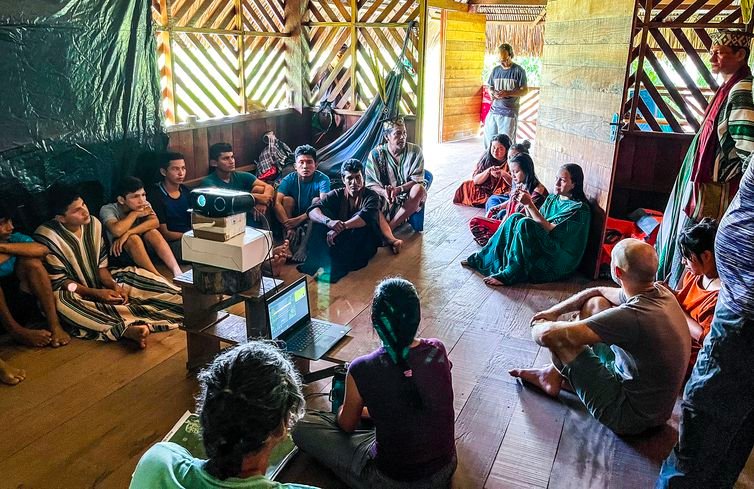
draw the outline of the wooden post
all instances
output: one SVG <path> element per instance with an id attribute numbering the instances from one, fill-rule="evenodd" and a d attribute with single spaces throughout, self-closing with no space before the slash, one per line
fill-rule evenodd
<path id="1" fill-rule="evenodd" d="M 426 51 L 426 28 L 428 12 L 427 4 L 427 0 L 418 0 L 420 4 L 419 7 L 419 25 L 417 49 L 419 64 L 417 68 L 417 102 L 415 132 L 415 138 L 416 144 L 421 145 L 423 133 L 423 114 L 424 110 L 423 106 L 424 84 L 425 55 Z"/>
<path id="2" fill-rule="evenodd" d="M 301 114 L 305 103 L 305 97 L 306 61 L 303 48 L 303 38 L 302 23 L 305 10 L 306 0 L 285 0 L 285 31 L 288 36 L 285 41 L 288 60 L 289 86 L 293 92 L 292 101 L 292 107 Z"/>
<path id="3" fill-rule="evenodd" d="M 357 27 L 358 17 L 358 5 L 357 0 L 350 0 L 351 14 L 350 26 L 351 36 L 351 47 L 350 45 L 351 56 L 350 79 L 351 85 L 350 89 L 351 93 L 351 110 L 358 110 L 357 105 L 357 101 L 358 93 L 356 89 L 357 56 L 358 38 L 358 31 Z"/>
<path id="4" fill-rule="evenodd" d="M 647 48 L 648 24 L 650 20 L 653 4 L 653 0 L 646 0 L 644 19 L 642 25 L 642 29 L 637 67 L 635 80 L 634 91 L 632 98 L 631 109 L 629 117 L 628 132 L 632 132 L 636 115 L 640 93 L 641 83 L 642 77 L 637 75 L 643 72 L 644 55 Z"/>

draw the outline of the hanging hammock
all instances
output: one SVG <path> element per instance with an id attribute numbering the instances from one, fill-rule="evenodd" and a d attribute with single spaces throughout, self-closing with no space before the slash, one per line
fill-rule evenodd
<path id="1" fill-rule="evenodd" d="M 404 71 L 413 69 L 405 55 L 411 31 L 417 25 L 416 21 L 412 21 L 408 26 L 402 49 L 395 66 L 389 73 L 384 83 L 384 100 L 382 94 L 378 94 L 356 123 L 337 139 L 319 150 L 319 160 L 318 169 L 326 174 L 332 179 L 340 180 L 340 170 L 342 163 L 353 157 L 364 163 L 372 149 L 381 143 L 383 122 L 398 115 L 398 108 L 402 93 L 401 89 L 404 75 Z"/>

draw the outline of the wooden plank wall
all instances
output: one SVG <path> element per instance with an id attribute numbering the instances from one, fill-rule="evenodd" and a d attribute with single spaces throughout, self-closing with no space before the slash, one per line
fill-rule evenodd
<path id="1" fill-rule="evenodd" d="M 269 130 L 273 130 L 278 137 L 293 149 L 298 145 L 310 142 L 310 128 L 309 119 L 294 110 L 287 110 L 267 112 L 234 118 L 234 122 L 199 123 L 192 127 L 183 128 L 175 126 L 169 130 L 169 150 L 184 153 L 187 169 L 187 183 L 193 183 L 207 175 L 209 164 L 208 152 L 211 145 L 220 142 L 228 142 L 232 144 L 238 169 L 247 169 L 259 156 L 263 148 L 262 135 Z"/>
<path id="2" fill-rule="evenodd" d="M 610 203 L 609 216 L 617 218 L 625 219 L 627 214 L 640 207 L 663 211 L 684 158 L 693 138 L 693 134 L 681 134 L 642 132 L 630 132 L 622 135 L 616 163 L 614 182 Z"/>
<path id="3" fill-rule="evenodd" d="M 486 20 L 485 15 L 443 10 L 441 18 L 442 25 L 441 36 L 443 66 L 441 73 L 441 98 L 442 102 L 441 113 L 441 141 L 446 142 L 474 136 L 479 132 L 479 121 L 482 93 L 481 89 L 486 37 Z"/>
<path id="4" fill-rule="evenodd" d="M 585 191 L 594 204 L 595 216 L 590 248 L 585 259 L 585 270 L 589 270 L 596 260 L 596 251 L 600 242 L 611 189 L 615 144 L 610 141 L 610 122 L 613 114 L 620 111 L 628 55 L 634 5 L 634 0 L 549 0 L 541 84 L 540 106 L 534 155 L 538 176 L 551 189 L 558 168 L 565 163 L 577 163 L 583 168 L 585 175 Z"/>

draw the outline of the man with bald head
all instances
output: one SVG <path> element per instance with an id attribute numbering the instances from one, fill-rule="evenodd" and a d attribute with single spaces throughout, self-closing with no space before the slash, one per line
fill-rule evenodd
<path id="1" fill-rule="evenodd" d="M 541 369 L 513 369 L 510 374 L 538 387 L 550 396 L 557 397 L 563 387 L 572 390 L 596 419 L 618 434 L 635 434 L 663 424 L 670 416 L 683 383 L 690 352 L 691 341 L 684 314 L 672 292 L 654 280 L 658 262 L 657 254 L 650 245 L 635 239 L 627 239 L 618 243 L 612 251 L 611 274 L 621 288 L 599 287 L 588 289 L 544 311 L 535 314 L 532 320 L 532 338 L 551 351 L 553 363 Z M 579 317 L 572 321 L 558 321 L 561 315 L 579 311 Z"/>

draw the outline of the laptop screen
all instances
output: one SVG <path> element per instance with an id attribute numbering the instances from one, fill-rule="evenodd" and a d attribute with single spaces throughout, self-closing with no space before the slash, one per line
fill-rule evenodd
<path id="1" fill-rule="evenodd" d="M 275 339 L 279 337 L 300 321 L 309 315 L 309 311 L 306 279 L 294 284 L 294 285 L 282 294 L 270 301 L 267 305 L 269 322 L 270 326 L 271 339 Z"/>

